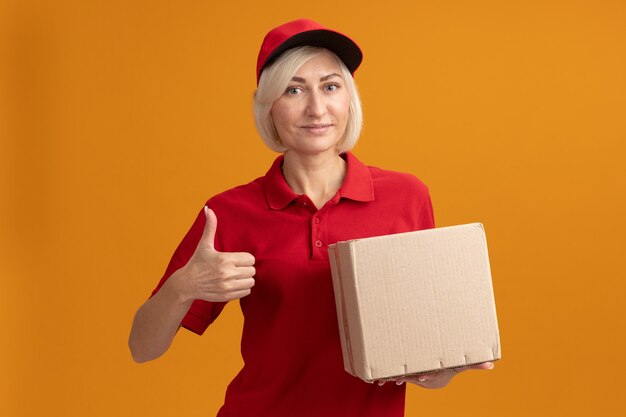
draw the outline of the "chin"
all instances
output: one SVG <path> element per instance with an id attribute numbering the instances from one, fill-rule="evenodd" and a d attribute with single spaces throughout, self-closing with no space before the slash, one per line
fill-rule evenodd
<path id="1" fill-rule="evenodd" d="M 338 154 L 339 153 L 337 145 L 327 147 L 293 148 L 289 148 L 286 152 L 290 152 L 294 154 L 313 156 L 314 155 L 320 155 L 330 153 Z"/>

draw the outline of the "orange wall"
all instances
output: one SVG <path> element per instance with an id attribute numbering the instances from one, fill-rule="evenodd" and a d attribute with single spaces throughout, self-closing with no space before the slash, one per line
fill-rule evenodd
<path id="1" fill-rule="evenodd" d="M 235 303 L 202 338 L 183 331 L 165 357 L 142 366 L 132 363 L 126 343 L 132 317 L 160 277 L 172 252 L 207 196 L 262 175 L 275 156 L 260 143 L 252 124 L 251 105 L 257 49 L 266 30 L 289 19 L 307 16 L 352 35 L 365 51 L 365 62 L 357 74 L 366 117 L 364 134 L 355 154 L 369 164 L 413 173 L 430 185 L 439 226 L 482 220 L 488 233 L 504 358 L 492 372 L 467 372 L 444 391 L 408 390 L 407 415 L 524 416 L 616 415 L 623 408 L 624 340 L 624 283 L 626 95 L 626 3 L 617 0 L 397 1 L 344 1 L 325 3 L 266 1 L 262 11 L 244 1 L 12 1 L 0 2 L 0 240 L 1 416 L 211 416 L 219 409 L 226 384 L 239 367 L 238 338 L 242 321 Z"/>

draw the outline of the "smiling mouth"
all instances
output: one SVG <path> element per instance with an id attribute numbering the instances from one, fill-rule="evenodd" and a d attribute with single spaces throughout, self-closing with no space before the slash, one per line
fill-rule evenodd
<path id="1" fill-rule="evenodd" d="M 306 125 L 301 127 L 308 128 L 323 128 L 328 127 L 333 125 L 331 124 L 312 124 L 310 125 Z"/>
<path id="2" fill-rule="evenodd" d="M 311 124 L 313 125 L 308 125 L 302 126 L 302 128 L 312 133 L 323 133 L 333 126 L 332 124 Z"/>

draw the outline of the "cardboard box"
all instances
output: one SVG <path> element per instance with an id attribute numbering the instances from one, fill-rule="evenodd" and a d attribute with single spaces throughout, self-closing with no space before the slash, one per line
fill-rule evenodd
<path id="1" fill-rule="evenodd" d="M 485 233 L 481 223 L 463 225 L 340 242 L 328 247 L 335 294 L 345 371 L 369 382 L 406 375 L 430 372 L 445 368 L 455 368 L 499 359 L 501 355 L 497 322 Z"/>

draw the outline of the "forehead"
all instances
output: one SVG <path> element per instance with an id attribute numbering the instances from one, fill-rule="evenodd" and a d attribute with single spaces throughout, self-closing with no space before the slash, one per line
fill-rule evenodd
<path id="1" fill-rule="evenodd" d="M 335 55 L 324 49 L 317 53 L 308 60 L 298 69 L 294 75 L 294 77 L 305 78 L 310 78 L 323 77 L 335 73 L 341 76 L 341 68 Z"/>

